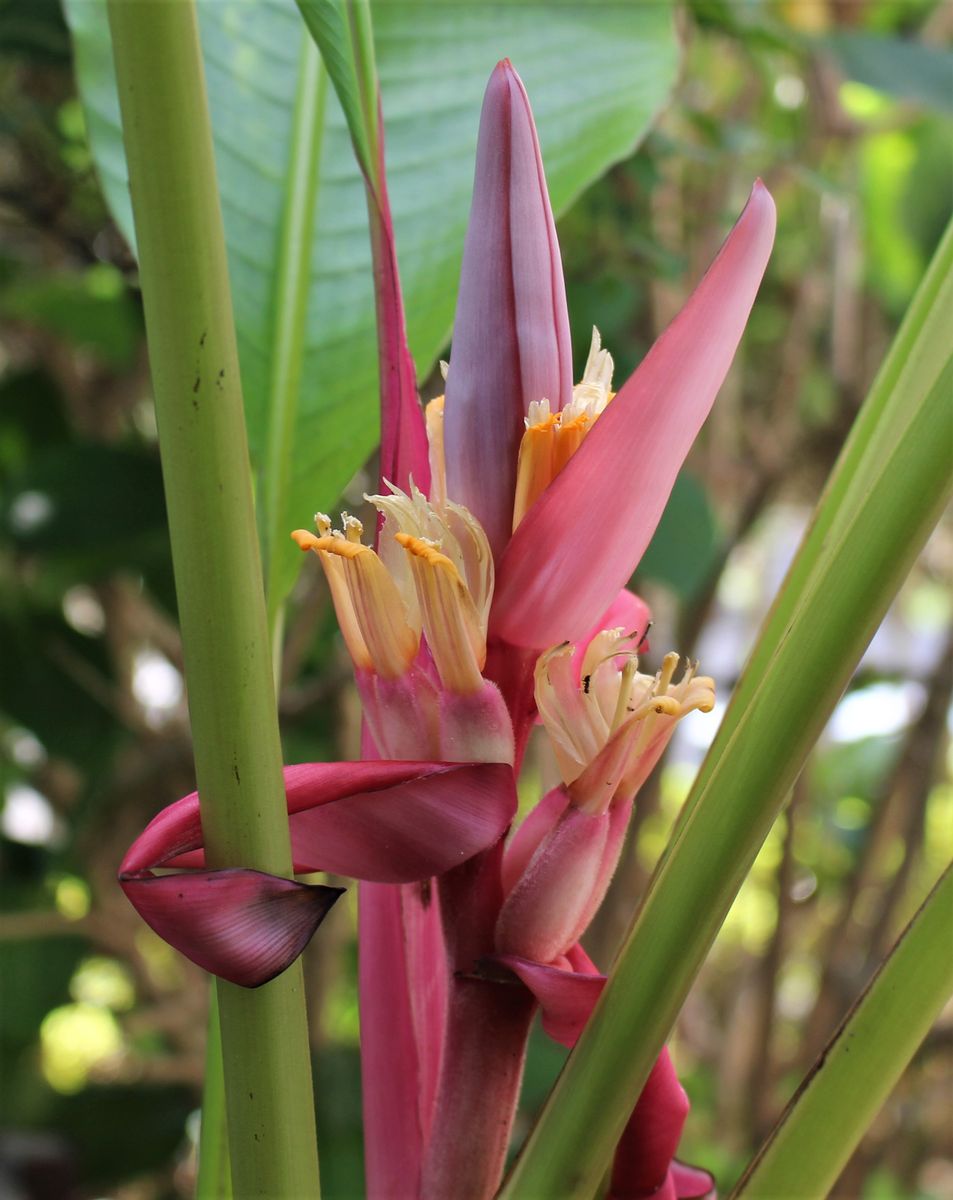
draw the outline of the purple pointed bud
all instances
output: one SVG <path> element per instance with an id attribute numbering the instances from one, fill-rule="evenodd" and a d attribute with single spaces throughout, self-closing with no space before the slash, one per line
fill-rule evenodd
<path id="1" fill-rule="evenodd" d="M 555 412 L 571 399 L 572 377 L 570 334 L 561 261 L 532 112 L 523 84 L 508 59 L 494 69 L 484 97 L 477 151 L 473 199 L 464 253 L 445 403 L 445 447 L 448 496 L 470 509 L 483 524 L 496 557 L 500 555 L 511 534 L 518 453 L 529 404 L 546 398 Z"/>

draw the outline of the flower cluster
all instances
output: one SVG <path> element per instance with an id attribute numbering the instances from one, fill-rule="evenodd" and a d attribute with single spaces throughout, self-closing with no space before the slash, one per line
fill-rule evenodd
<path id="1" fill-rule="evenodd" d="M 529 1018 L 538 1004 L 551 1036 L 572 1045 L 604 980 L 578 944 L 611 882 L 637 794 L 685 713 L 714 707 L 714 682 L 670 652 L 654 674 L 640 670 L 649 613 L 625 587 L 660 518 L 678 471 L 726 376 L 774 240 L 774 206 L 760 181 L 707 275 L 631 378 L 613 392 L 613 360 L 595 330 L 581 381 L 573 385 L 569 325 L 559 251 L 531 109 L 520 79 L 506 60 L 495 69 L 486 93 L 445 398 L 395 414 L 385 393 L 383 462 L 403 465 L 369 500 L 379 514 L 376 544 L 368 544 L 360 521 L 344 513 L 338 529 L 324 513 L 293 537 L 323 568 L 365 711 L 367 761 L 288 768 L 288 795 L 296 868 L 331 870 L 372 882 L 361 894 L 362 1005 L 369 1191 L 373 1195 L 445 1195 L 491 1195 L 502 1168 Z M 335 897 L 329 891 L 245 870 L 204 871 L 196 796 L 161 813 L 126 856 L 121 883 L 146 920 L 184 953 L 225 978 L 252 985 L 266 981 L 295 957 Z M 620 1143 L 612 1195 L 704 1196 L 711 1178 L 672 1161 L 688 1104 L 664 1053 Z M 515 782 L 530 729 L 538 720 L 544 727 L 563 781 L 539 800 L 513 834 Z M 180 874 L 153 874 L 155 866 L 184 868 Z"/>

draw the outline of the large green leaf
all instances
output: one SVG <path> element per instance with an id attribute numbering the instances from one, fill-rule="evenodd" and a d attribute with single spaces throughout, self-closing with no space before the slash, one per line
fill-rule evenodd
<path id="1" fill-rule="evenodd" d="M 493 5 L 466 0 L 430 5 L 390 0 L 375 5 L 374 20 L 385 117 L 390 187 L 405 293 L 410 341 L 421 376 L 427 372 L 450 332 L 472 178 L 473 158 L 483 87 L 496 60 L 508 54 L 522 74 L 534 104 L 554 206 L 562 210 L 584 187 L 635 146 L 674 82 L 678 53 L 669 4 L 606 5 L 593 0 Z M 295 316 L 276 301 L 286 192 L 301 150 L 291 140 L 304 25 L 292 0 L 265 0 L 252 4 L 208 0 L 199 6 L 252 456 L 259 467 L 266 457 L 273 359 L 281 328 Z M 331 506 L 377 441 L 375 330 L 364 188 L 334 91 L 329 88 L 322 126 L 313 249 L 293 464 L 285 507 L 288 529 L 307 522 L 315 508 Z M 112 212 L 131 241 L 132 223 L 105 11 L 101 0 L 65 0 L 93 150 Z M 284 580 L 290 582 L 300 557 L 289 539 Z"/>

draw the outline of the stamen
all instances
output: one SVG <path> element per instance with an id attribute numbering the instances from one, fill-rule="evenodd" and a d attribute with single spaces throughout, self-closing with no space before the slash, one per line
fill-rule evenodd
<path id="1" fill-rule="evenodd" d="M 554 468 L 554 453 L 559 425 L 559 414 L 550 414 L 548 401 L 530 404 L 530 415 L 546 414 L 539 420 L 528 424 L 520 444 L 513 518 L 513 531 L 517 528 L 528 510 L 549 485 L 556 472 Z"/>
<path id="2" fill-rule="evenodd" d="M 431 502 L 438 505 L 446 501 L 446 477 L 444 443 L 444 396 L 438 396 L 427 404 L 425 410 L 425 421 L 428 444 L 428 453 L 431 476 L 430 494 Z M 441 362 L 445 381 L 448 364 Z"/>
<path id="3" fill-rule="evenodd" d="M 381 542 L 381 555 L 405 596 L 410 595 L 408 603 L 417 606 L 416 592 L 408 558 L 399 548 L 394 538 L 397 532 L 424 539 L 438 547 L 452 562 L 471 595 L 479 615 L 484 637 L 493 593 L 494 579 L 493 557 L 482 526 L 465 507 L 449 501 L 439 504 L 430 501 L 412 484 L 410 496 L 389 484 L 392 494 L 366 497 L 388 518 Z"/>
<path id="4" fill-rule="evenodd" d="M 442 682 L 449 690 L 461 693 L 476 692 L 483 684 L 482 671 L 486 653 L 485 637 L 478 612 L 471 595 L 452 560 L 427 539 L 398 533 L 395 540 L 406 550 L 410 562 L 428 644 Z"/>
<path id="5" fill-rule="evenodd" d="M 552 463 L 552 477 L 555 478 L 563 469 L 581 445 L 591 426 L 594 419 L 586 411 L 574 416 L 567 417 L 566 411 L 562 415 L 556 432 Z"/>
<path id="6" fill-rule="evenodd" d="M 659 673 L 658 691 L 662 696 L 666 693 L 671 683 L 672 678 L 677 667 L 680 661 L 680 655 L 675 652 L 670 652 L 664 657 L 662 667 Z"/>
<path id="7" fill-rule="evenodd" d="M 534 400 L 530 402 L 527 415 L 524 420 L 525 428 L 529 428 L 549 422 L 552 415 L 550 401 L 545 397 L 538 401 Z"/>
<path id="8" fill-rule="evenodd" d="M 629 659 L 622 670 L 619 686 L 618 697 L 609 732 L 615 732 L 624 721 L 629 710 L 629 704 L 633 682 L 637 673 L 638 663 L 637 659 Z"/>
<path id="9" fill-rule="evenodd" d="M 611 354 L 606 350 L 601 348 L 601 336 L 599 331 L 594 325 L 593 329 L 590 349 L 583 375 L 583 384 L 594 384 L 604 387 L 607 393 L 611 386 L 614 364 Z"/>
<path id="10" fill-rule="evenodd" d="M 570 782 L 581 770 L 583 765 L 599 751 L 608 734 L 608 725 L 602 717 L 599 701 L 592 686 L 595 680 L 589 676 L 590 686 L 587 690 L 584 678 L 581 687 L 575 677 L 572 659 L 573 647 L 568 641 L 539 656 L 535 670 L 535 695 L 538 712 L 552 741 L 559 767 L 565 781 Z"/>
<path id="11" fill-rule="evenodd" d="M 358 544 L 362 544 L 363 532 L 363 524 L 356 518 L 343 511 L 341 515 L 343 533 L 347 541 Z"/>
<path id="12" fill-rule="evenodd" d="M 351 657 L 357 667 L 375 672 L 383 678 L 392 679 L 404 674 L 416 656 L 420 637 L 407 621 L 405 609 L 395 583 L 376 553 L 360 541 L 362 527 L 360 521 L 343 514 L 345 536 L 335 530 L 317 537 L 308 531 L 298 530 L 291 535 L 300 548 L 315 552 L 325 572 L 339 624 Z M 330 523 L 322 513 L 316 519 L 319 530 L 329 528 Z"/>
<path id="13" fill-rule="evenodd" d="M 662 753 L 679 719 L 695 709 L 709 712 L 714 705 L 714 685 L 711 678 L 696 676 L 697 663 L 686 664 L 681 680 L 674 681 L 681 657 L 673 652 L 665 656 L 660 670 L 654 677 L 639 672 L 634 644 L 641 637 L 637 630 L 630 634 L 621 628 L 600 631 L 589 643 L 577 675 L 571 673 L 572 647 L 564 644 L 540 655 L 535 672 L 537 710 L 549 735 L 561 773 L 576 806 L 597 813 L 617 797 L 633 797 Z"/>
<path id="14" fill-rule="evenodd" d="M 526 419 L 526 428 L 520 445 L 513 519 L 513 531 L 517 528 L 532 505 L 564 468 L 581 445 L 594 423 L 611 399 L 612 357 L 602 347 L 599 332 L 594 328 L 592 343 L 582 381 L 574 387 L 571 400 L 560 413 L 552 413 L 549 401 L 545 398 L 530 403 Z"/>

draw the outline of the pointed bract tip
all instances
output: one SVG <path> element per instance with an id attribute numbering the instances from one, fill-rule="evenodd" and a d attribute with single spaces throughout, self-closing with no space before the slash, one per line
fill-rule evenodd
<path id="1" fill-rule="evenodd" d="M 486 90 L 487 95 L 493 95 L 515 97 L 520 100 L 529 112 L 532 122 L 532 113 L 527 92 L 521 77 L 509 58 L 500 59 L 490 76 Z"/>
<path id="2" fill-rule="evenodd" d="M 776 206 L 772 195 L 759 175 L 753 183 L 746 207 L 756 205 L 771 215 L 772 222 L 776 222 Z"/>

